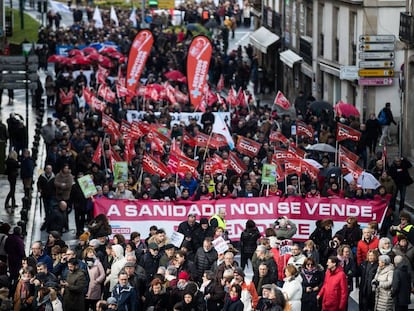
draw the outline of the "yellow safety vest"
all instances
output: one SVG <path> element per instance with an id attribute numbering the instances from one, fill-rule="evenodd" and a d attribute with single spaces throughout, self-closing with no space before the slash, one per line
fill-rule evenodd
<path id="1" fill-rule="evenodd" d="M 218 227 L 220 227 L 224 229 L 225 231 L 226 227 L 226 224 L 224 220 L 216 214 L 212 216 L 209 221 L 210 225 L 211 225 L 211 221 L 212 219 L 216 219 L 218 224 Z"/>

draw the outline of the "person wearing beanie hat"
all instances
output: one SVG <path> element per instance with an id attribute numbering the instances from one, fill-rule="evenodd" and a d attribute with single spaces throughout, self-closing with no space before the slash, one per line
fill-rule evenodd
<path id="1" fill-rule="evenodd" d="M 238 267 L 234 270 L 234 275 L 233 284 L 237 284 L 237 285 L 241 286 L 242 290 L 241 301 L 243 302 L 244 306 L 244 310 L 252 310 L 256 309 L 257 304 L 259 300 L 259 299 L 254 283 L 252 282 L 247 283 L 245 280 L 245 274 L 242 268 Z M 242 292 L 247 292 L 247 294 L 245 293 Z"/>
<path id="2" fill-rule="evenodd" d="M 178 280 L 182 280 L 189 281 L 190 276 L 189 275 L 186 271 L 181 271 L 178 275 Z"/>
<path id="3" fill-rule="evenodd" d="M 371 283 L 373 291 L 375 292 L 375 310 L 393 310 L 393 298 L 391 295 L 391 288 L 394 271 L 394 265 L 391 264 L 391 258 L 387 255 L 382 255 L 378 257 L 378 268 L 374 278 Z"/>

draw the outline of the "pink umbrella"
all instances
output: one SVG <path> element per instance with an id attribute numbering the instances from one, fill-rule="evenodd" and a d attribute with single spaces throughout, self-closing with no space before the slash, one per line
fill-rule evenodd
<path id="1" fill-rule="evenodd" d="M 334 108 L 336 115 L 341 117 L 342 116 L 346 117 L 353 116 L 359 117 L 360 115 L 360 113 L 356 107 L 351 104 L 343 102 L 344 101 L 339 101 L 334 107 Z"/>
<path id="2" fill-rule="evenodd" d="M 92 47 L 87 47 L 82 50 L 84 52 L 82 53 L 89 54 L 98 53 L 96 49 Z"/>
<path id="3" fill-rule="evenodd" d="M 81 50 L 77 49 L 71 49 L 68 53 L 69 56 L 72 56 L 83 55 L 83 52 Z"/>
<path id="4" fill-rule="evenodd" d="M 59 55 L 53 54 L 55 55 L 51 55 L 48 59 L 47 61 L 51 63 L 56 62 L 60 62 L 63 58 L 67 58 L 61 55 Z"/>
<path id="5" fill-rule="evenodd" d="M 83 55 L 78 55 L 72 58 L 71 59 L 71 63 L 77 65 L 89 65 L 91 64 L 91 60 L 87 57 Z"/>
<path id="6" fill-rule="evenodd" d="M 103 56 L 97 53 L 93 53 L 91 54 L 90 54 L 87 56 L 89 60 L 90 59 L 92 61 L 96 61 L 100 62 L 102 60 Z"/>
<path id="7" fill-rule="evenodd" d="M 165 73 L 164 76 L 168 79 L 174 81 L 178 81 L 180 79 L 185 78 L 185 77 L 180 71 L 176 70 L 172 70 Z"/>

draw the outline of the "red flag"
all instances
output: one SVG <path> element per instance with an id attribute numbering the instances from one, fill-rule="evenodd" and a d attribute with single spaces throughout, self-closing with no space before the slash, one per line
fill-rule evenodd
<path id="1" fill-rule="evenodd" d="M 128 136 L 124 138 L 125 149 L 124 150 L 124 158 L 128 163 L 136 156 L 135 147 L 135 143 L 134 139 L 130 136 Z"/>
<path id="2" fill-rule="evenodd" d="M 241 106 L 242 107 L 246 107 L 247 105 L 246 101 L 246 97 L 244 93 L 244 92 L 241 87 L 240 87 L 237 94 L 236 101 L 237 105 Z"/>
<path id="3" fill-rule="evenodd" d="M 217 92 L 221 92 L 224 88 L 224 76 L 225 75 L 221 74 L 219 80 L 217 84 L 216 89 Z"/>
<path id="4" fill-rule="evenodd" d="M 287 110 L 289 109 L 291 105 L 287 98 L 286 99 L 285 95 L 280 91 L 279 90 L 275 98 L 274 103 L 274 104 L 279 106 L 284 109 Z"/>
<path id="5" fill-rule="evenodd" d="M 129 54 L 128 61 L 126 77 L 126 87 L 130 92 L 135 93 L 137 87 L 143 70 L 146 62 L 151 50 L 154 40 L 152 33 L 148 30 L 141 30 L 136 36 L 131 46 Z M 131 98 L 127 98 L 127 102 L 130 102 Z"/>
<path id="6" fill-rule="evenodd" d="M 228 156 L 229 161 L 229 165 L 231 169 L 235 171 L 238 176 L 240 176 L 245 172 L 247 171 L 247 167 L 246 166 L 239 158 L 235 152 L 229 151 L 229 158 Z"/>
<path id="7" fill-rule="evenodd" d="M 291 174 L 296 174 L 299 176 L 301 176 L 302 168 L 302 160 L 297 158 L 291 158 L 285 160 L 285 170 L 286 174 L 290 175 Z"/>
<path id="8" fill-rule="evenodd" d="M 188 95 L 178 90 L 176 90 L 174 91 L 177 102 L 182 103 L 188 103 Z"/>
<path id="9" fill-rule="evenodd" d="M 116 101 L 116 95 L 110 88 L 110 87 L 104 84 L 101 84 L 98 89 L 98 96 L 102 97 L 104 100 L 110 103 L 115 103 Z"/>
<path id="10" fill-rule="evenodd" d="M 196 146 L 201 147 L 207 147 L 207 146 L 209 142 L 209 135 L 199 132 L 194 138 L 196 142 Z"/>
<path id="11" fill-rule="evenodd" d="M 192 41 L 188 51 L 187 62 L 187 73 L 188 87 L 190 99 L 190 102 L 195 108 L 197 110 L 201 104 L 204 89 L 207 82 L 207 78 L 212 52 L 212 46 L 210 40 L 205 36 L 195 36 Z"/>
<path id="12" fill-rule="evenodd" d="M 361 173 L 362 175 L 363 170 L 361 167 L 351 160 L 345 156 L 342 156 L 341 159 L 341 169 L 347 170 L 352 174 L 354 179 L 357 180 L 360 175 Z"/>
<path id="13" fill-rule="evenodd" d="M 236 106 L 237 104 L 237 100 L 236 93 L 233 87 L 231 87 L 228 91 L 228 95 L 226 99 L 227 104 L 229 104 L 231 106 Z"/>
<path id="14" fill-rule="evenodd" d="M 349 139 L 355 141 L 359 141 L 361 136 L 361 132 L 343 124 L 339 122 L 337 122 L 337 129 L 336 138 L 338 142 Z"/>
<path id="15" fill-rule="evenodd" d="M 302 161 L 301 163 L 302 169 L 302 173 L 304 173 L 308 175 L 312 181 L 318 179 L 319 171 L 319 169 L 309 163 L 305 161 Z"/>
<path id="16" fill-rule="evenodd" d="M 305 122 L 298 120 L 296 122 L 296 132 L 298 136 L 299 136 L 303 135 L 308 137 L 311 139 L 313 138 L 314 134 L 313 128 L 311 125 L 307 125 Z"/>
<path id="17" fill-rule="evenodd" d="M 91 98 L 90 107 L 94 110 L 101 111 L 101 112 L 105 110 L 106 106 L 105 102 L 104 102 L 100 100 L 95 96 L 93 95 Z"/>
<path id="18" fill-rule="evenodd" d="M 290 144 L 288 148 L 289 150 L 290 151 L 295 154 L 300 158 L 304 158 L 306 153 L 305 151 L 297 147 L 292 144 Z"/>
<path id="19" fill-rule="evenodd" d="M 63 106 L 64 105 L 68 105 L 72 104 L 74 96 L 74 93 L 72 88 L 71 87 L 67 94 L 63 89 L 60 89 L 59 96 L 60 94 L 60 100 Z"/>
<path id="20" fill-rule="evenodd" d="M 89 106 L 92 100 L 92 97 L 95 96 L 91 90 L 92 89 L 90 89 L 86 87 L 84 87 L 83 90 L 83 96 L 85 100 L 85 101 Z"/>
<path id="21" fill-rule="evenodd" d="M 299 155 L 296 154 L 296 153 L 286 150 L 280 149 L 276 149 L 272 157 L 272 163 L 277 164 L 283 164 L 285 160 L 292 159 L 300 159 Z"/>
<path id="22" fill-rule="evenodd" d="M 96 73 L 96 79 L 98 83 L 98 84 L 103 85 L 101 84 L 106 84 L 106 80 L 110 73 L 111 72 L 107 69 L 101 66 L 98 66 L 98 69 Z"/>
<path id="23" fill-rule="evenodd" d="M 121 133 L 119 130 L 119 124 L 114 120 L 110 117 L 104 113 L 102 113 L 102 123 L 103 127 L 106 127 L 109 133 L 112 134 L 114 139 L 117 140 L 121 137 Z"/>
<path id="24" fill-rule="evenodd" d="M 177 102 L 174 92 L 175 94 L 175 90 L 167 81 L 165 84 L 165 99 L 167 99 L 173 105 L 177 103 Z"/>
<path id="25" fill-rule="evenodd" d="M 261 144 L 251 139 L 249 139 L 240 135 L 239 134 L 238 139 L 236 146 L 237 151 L 238 151 L 242 154 L 252 157 L 256 156 L 260 150 Z"/>
<path id="26" fill-rule="evenodd" d="M 128 96 L 132 97 L 136 94 L 127 89 L 124 85 L 120 83 L 116 83 L 116 89 L 118 97 L 124 97 Z"/>
<path id="27" fill-rule="evenodd" d="M 354 153 L 353 153 L 346 148 L 342 145 L 339 145 L 339 150 L 340 156 L 344 155 L 345 156 L 351 160 L 356 163 L 359 159 L 359 156 Z"/>
<path id="28" fill-rule="evenodd" d="M 191 172 L 193 177 L 198 178 L 199 175 L 197 169 L 199 163 L 195 160 L 189 158 L 185 156 L 175 152 L 170 152 L 168 163 L 168 168 L 171 172 L 175 174 L 179 174 L 182 178 L 189 170 Z"/>
<path id="29" fill-rule="evenodd" d="M 195 138 L 185 131 L 183 131 L 183 142 L 184 144 L 188 144 L 189 146 L 194 147 L 196 146 L 196 142 Z"/>
<path id="30" fill-rule="evenodd" d="M 214 147 L 212 148 L 218 149 L 222 147 L 227 147 L 228 145 L 227 139 L 222 135 L 218 133 L 213 133 L 210 139 L 210 141 L 209 146 Z"/>
<path id="31" fill-rule="evenodd" d="M 213 157 L 210 157 L 206 159 L 204 167 L 204 173 L 217 175 L 215 174 L 222 174 L 226 173 L 227 169 L 227 166 L 222 158 L 216 154 L 214 154 Z"/>
<path id="32" fill-rule="evenodd" d="M 103 153 L 102 150 L 103 148 L 102 143 L 102 139 L 100 138 L 98 145 L 94 153 L 92 160 L 93 163 L 95 163 L 100 166 L 101 164 L 101 158 Z"/>
<path id="33" fill-rule="evenodd" d="M 277 131 L 271 131 L 270 135 L 269 136 L 269 140 L 270 142 L 274 142 L 278 141 L 287 146 L 289 143 L 290 142 L 281 132 Z"/>
<path id="34" fill-rule="evenodd" d="M 167 167 L 164 163 L 160 161 L 148 154 L 144 154 L 142 162 L 143 170 L 153 175 L 158 175 L 162 178 L 163 178 L 169 174 L 169 172 Z"/>

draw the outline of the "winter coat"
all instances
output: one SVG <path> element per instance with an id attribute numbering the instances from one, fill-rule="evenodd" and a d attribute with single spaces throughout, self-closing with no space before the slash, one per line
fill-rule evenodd
<path id="1" fill-rule="evenodd" d="M 55 176 L 53 172 L 52 172 L 50 176 L 48 176 L 44 173 L 42 173 L 39 177 L 37 182 L 37 186 L 43 198 L 47 198 L 54 197 L 56 194 L 56 190 L 54 182 L 55 180 Z"/>
<path id="2" fill-rule="evenodd" d="M 206 306 L 208 311 L 217 311 L 221 310 L 224 304 L 225 292 L 223 287 L 220 282 L 213 280 L 204 288 L 204 296 L 208 295 L 209 293 L 210 297 L 206 302 Z"/>
<path id="3" fill-rule="evenodd" d="M 63 298 L 63 305 L 65 311 L 84 311 L 84 301 L 85 297 L 84 294 L 84 290 L 87 285 L 87 281 L 85 273 L 79 267 L 77 270 L 68 273 L 67 277 L 67 281 L 68 285 L 65 288 Z"/>
<path id="4" fill-rule="evenodd" d="M 359 226 L 350 228 L 346 225 L 344 225 L 344 227 L 335 234 L 340 235 L 344 238 L 342 244 L 346 244 L 350 246 L 352 248 L 351 249 L 357 246 L 358 241 L 361 240 L 362 236 L 362 232 L 360 227 Z"/>
<path id="5" fill-rule="evenodd" d="M 310 236 L 309 239 L 313 241 L 318 247 L 321 262 L 322 262 L 326 259 L 324 255 L 325 250 L 328 248 L 329 241 L 332 239 L 332 231 L 331 229 L 327 230 L 325 228 L 321 227 L 321 222 L 319 219 L 316 223 L 316 228 Z"/>
<path id="6" fill-rule="evenodd" d="M 34 285 L 29 283 L 29 281 L 27 282 L 26 286 L 26 298 L 22 298 L 21 295 L 21 291 L 23 286 L 24 280 L 20 279 L 17 284 L 14 296 L 13 303 L 13 309 L 14 311 L 18 311 L 22 310 L 23 305 L 27 305 L 28 308 L 31 308 L 32 305 L 34 300 L 35 289 Z M 27 310 L 31 310 L 29 309 L 24 309 Z"/>
<path id="7" fill-rule="evenodd" d="M 8 179 L 17 179 L 18 175 L 18 170 L 20 167 L 20 163 L 12 158 L 8 157 L 5 164 L 6 164 L 6 169 L 5 173 L 8 177 Z"/>
<path id="8" fill-rule="evenodd" d="M 25 255 L 25 247 L 24 242 L 20 235 L 16 234 L 10 234 L 6 240 L 5 245 L 5 250 L 8 255 L 8 262 L 10 277 L 13 279 L 17 279 L 21 265 L 22 260 Z"/>
<path id="9" fill-rule="evenodd" d="M 395 182 L 392 177 L 388 176 L 386 177 L 381 177 L 380 176 L 379 181 L 383 187 L 384 185 L 387 194 L 390 194 L 395 195 L 397 192 L 397 187 Z"/>
<path id="10" fill-rule="evenodd" d="M 383 269 L 378 268 L 375 276 L 373 282 L 378 281 L 378 285 L 376 286 L 375 293 L 375 311 L 386 311 L 393 310 L 393 299 L 391 295 L 391 288 L 393 280 L 394 266 L 390 264 L 382 268 Z"/>
<path id="11" fill-rule="evenodd" d="M 378 247 L 379 241 L 377 237 L 373 237 L 370 241 L 366 241 L 365 239 L 358 241 L 357 248 L 357 255 L 356 257 L 358 266 L 364 261 L 366 260 L 366 257 L 369 250 L 377 249 Z"/>
<path id="12" fill-rule="evenodd" d="M 34 168 L 34 162 L 32 158 L 30 157 L 24 157 L 21 162 L 21 166 L 20 173 L 22 179 L 27 178 L 33 178 Z"/>
<path id="13" fill-rule="evenodd" d="M 130 311 L 137 310 L 137 294 L 135 290 L 131 285 L 127 284 L 127 285 L 122 287 L 120 284 L 116 284 L 112 292 L 112 296 L 116 298 L 117 300 L 117 310 L 120 311 Z"/>
<path id="14" fill-rule="evenodd" d="M 169 299 L 167 294 L 164 288 L 163 287 L 160 294 L 154 295 L 154 294 L 151 288 L 145 295 L 145 305 L 144 310 L 146 310 L 152 306 L 154 311 L 163 311 L 167 310 L 169 303 Z"/>
<path id="15" fill-rule="evenodd" d="M 324 284 L 318 295 L 322 297 L 322 310 L 327 311 L 345 311 L 348 299 L 348 292 L 346 276 L 341 267 L 337 267 L 334 271 L 328 270 L 325 275 L 325 279 Z"/>
<path id="16" fill-rule="evenodd" d="M 238 299 L 235 301 L 233 301 L 228 297 L 225 302 L 224 306 L 223 311 L 242 311 L 244 310 L 244 306 L 243 302 L 239 299 Z"/>
<path id="17" fill-rule="evenodd" d="M 404 185 L 407 186 L 412 184 L 413 180 L 410 175 L 409 170 L 412 166 L 410 162 L 406 159 L 402 158 L 400 165 L 396 165 L 394 162 L 390 167 L 389 172 L 389 174 L 393 179 L 397 185 L 398 186 Z"/>
<path id="18" fill-rule="evenodd" d="M 246 229 L 241 233 L 240 242 L 241 248 L 241 252 L 245 254 L 252 254 L 256 251 L 257 245 L 257 241 L 260 237 L 260 233 L 257 227 Z"/>
<path id="19" fill-rule="evenodd" d="M 74 180 L 73 176 L 70 173 L 66 174 L 62 173 L 64 172 L 59 172 L 55 177 L 56 197 L 57 201 L 65 200 L 69 200 L 72 187 Z"/>
<path id="20" fill-rule="evenodd" d="M 395 306 L 408 306 L 411 302 L 410 296 L 411 292 L 411 276 L 409 272 L 408 266 L 403 262 L 395 267 L 393 276 L 391 292 L 391 296 L 393 297 Z"/>
<path id="21" fill-rule="evenodd" d="M 318 266 L 313 269 L 302 269 L 300 275 L 302 279 L 302 290 L 303 288 L 302 297 L 302 309 L 309 311 L 314 311 L 318 310 L 317 305 L 317 301 L 316 297 L 319 291 L 306 292 L 306 289 L 309 287 L 313 288 L 318 287 L 320 290 L 322 286 L 324 278 L 324 271 L 322 266 Z"/>
<path id="22" fill-rule="evenodd" d="M 255 308 L 257 304 L 259 299 L 255 286 L 253 282 L 248 282 L 244 281 L 241 285 L 242 289 L 242 291 L 240 299 L 243 303 L 244 307 L 244 311 L 249 311 Z"/>
<path id="23" fill-rule="evenodd" d="M 159 263 L 161 256 L 158 254 L 154 256 L 149 252 L 147 252 L 142 258 L 140 265 L 141 266 L 143 267 L 146 272 L 147 280 L 147 284 L 149 284 L 152 280 L 154 276 L 154 275 L 157 271 L 159 264 Z"/>
<path id="24" fill-rule="evenodd" d="M 300 276 L 299 278 L 295 277 L 291 277 L 289 278 L 285 278 L 284 283 L 282 288 L 282 292 L 286 295 L 289 303 L 290 303 L 292 311 L 301 311 L 302 287 L 301 280 Z"/>
<path id="25" fill-rule="evenodd" d="M 86 296 L 87 299 L 94 300 L 98 300 L 101 298 L 101 294 L 102 284 L 105 279 L 106 274 L 105 273 L 104 269 L 99 259 L 95 259 L 95 260 L 92 266 L 88 268 L 89 280 L 90 278 L 88 290 Z"/>
<path id="26" fill-rule="evenodd" d="M 217 258 L 218 257 L 217 252 L 213 247 L 208 251 L 206 251 L 203 247 L 199 247 L 197 251 L 194 258 L 194 263 L 196 267 L 196 272 L 197 280 L 201 280 L 201 278 L 205 270 L 210 270 Z"/>
<path id="27" fill-rule="evenodd" d="M 57 207 L 53 209 L 51 214 L 49 214 L 46 220 L 46 222 L 47 232 L 56 231 L 62 234 L 63 230 L 63 229 L 67 227 L 67 218 L 66 211 L 61 210 L 59 207 Z"/>
<path id="28" fill-rule="evenodd" d="M 127 261 L 125 257 L 124 256 L 124 250 L 122 246 L 118 244 L 112 246 L 112 250 L 116 252 L 116 257 L 113 262 L 111 266 L 111 272 L 109 276 L 108 275 L 105 282 L 109 282 L 110 284 L 109 289 L 111 293 L 115 286 L 118 282 L 118 273 L 124 268 L 125 264 Z"/>
<path id="29" fill-rule="evenodd" d="M 375 293 L 372 287 L 372 280 L 374 279 L 376 272 L 378 268 L 378 262 L 372 262 L 364 261 L 360 266 L 359 273 L 360 277 L 359 296 L 359 301 L 362 311 L 372 309 L 375 303 Z"/>

